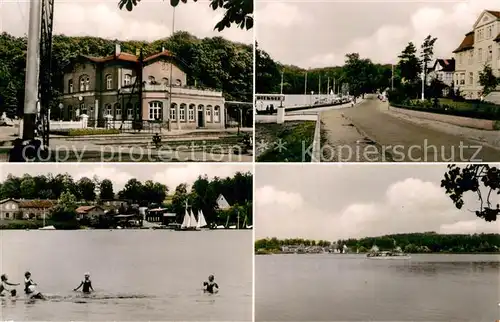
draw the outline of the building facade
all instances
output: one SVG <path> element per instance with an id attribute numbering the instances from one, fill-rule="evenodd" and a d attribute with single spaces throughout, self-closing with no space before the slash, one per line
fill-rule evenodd
<path id="1" fill-rule="evenodd" d="M 483 89 L 479 82 L 479 74 L 483 70 L 485 65 L 490 65 L 495 76 L 500 77 L 500 11 L 495 11 L 485 10 L 478 18 L 473 26 L 473 30 L 466 34 L 460 46 L 453 52 L 456 64 L 454 75 L 454 89 L 459 89 L 462 95 L 467 99 L 477 99 L 481 98 Z"/>
<path id="2" fill-rule="evenodd" d="M 20 210 L 19 209 L 19 201 L 9 198 L 10 199 L 5 199 L 0 201 L 0 220 L 9 220 L 16 219 L 15 216 Z"/>
<path id="3" fill-rule="evenodd" d="M 447 88 L 443 89 L 443 95 L 446 96 L 450 93 L 450 88 L 454 87 L 455 60 L 453 59 L 437 59 L 434 63 L 428 70 L 427 85 L 430 85 L 434 79 L 438 80 L 447 86 Z"/>
<path id="4" fill-rule="evenodd" d="M 56 201 L 46 200 L 17 200 L 11 198 L 2 200 L 0 202 L 0 220 L 27 219 L 41 219 L 45 216 L 48 217 L 52 208 L 56 205 Z"/>
<path id="5" fill-rule="evenodd" d="M 187 78 L 186 69 L 177 57 L 168 51 L 163 51 L 154 55 L 144 58 L 141 64 L 137 56 L 122 52 L 120 46 L 116 45 L 115 54 L 107 57 L 98 57 L 80 56 L 69 66 L 64 75 L 64 92 L 62 96 L 61 114 L 64 120 L 76 120 L 85 115 L 91 120 L 111 120 L 117 123 L 140 119 L 142 113 L 142 121 L 153 121 L 160 122 L 170 129 L 225 128 L 226 105 L 221 91 L 206 89 L 200 89 L 187 86 Z M 138 85 L 135 79 L 142 68 L 142 102 L 139 102 Z"/>

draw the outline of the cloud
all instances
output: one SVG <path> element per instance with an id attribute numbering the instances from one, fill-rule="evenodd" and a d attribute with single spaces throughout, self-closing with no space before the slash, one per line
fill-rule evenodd
<path id="1" fill-rule="evenodd" d="M 301 196 L 297 193 L 292 193 L 288 192 L 280 191 L 271 186 L 265 186 L 256 190 L 256 200 L 258 200 L 259 204 L 263 206 L 272 205 L 278 207 L 283 207 L 289 209 L 297 209 L 303 205 L 303 201 Z"/>
<path id="2" fill-rule="evenodd" d="M 205 175 L 205 173 L 210 180 L 216 177 L 224 178 L 233 176 L 237 172 L 244 172 L 253 170 L 251 166 L 239 165 L 229 165 L 229 164 L 217 166 L 212 166 L 208 170 L 206 165 L 197 163 L 180 166 L 171 166 L 154 174 L 153 180 L 167 185 L 170 191 L 174 191 L 179 184 L 186 183 L 189 185 L 195 181 L 201 175 Z"/>
<path id="3" fill-rule="evenodd" d="M 73 177 L 76 182 L 83 177 L 86 177 L 92 179 L 96 176 L 100 179 L 110 179 L 113 183 L 113 185 L 115 192 L 122 189 L 129 180 L 133 178 L 131 174 L 125 171 L 122 171 L 115 167 L 111 166 L 101 166 L 96 166 L 91 169 L 87 169 L 86 171 L 80 172 L 75 173 Z"/>
<path id="4" fill-rule="evenodd" d="M 305 68 L 343 65 L 347 53 L 358 52 L 362 57 L 366 57 L 380 63 L 396 63 L 400 53 L 411 40 L 419 48 L 425 37 L 429 34 L 438 38 L 435 47 L 435 57 L 452 58 L 452 51 L 456 49 L 463 39 L 464 35 L 471 30 L 474 23 L 483 10 L 498 8 L 498 0 L 451 1 L 377 2 L 369 2 L 365 4 L 340 2 L 326 2 L 292 3 L 271 2 L 259 9 L 257 19 L 257 36 L 262 49 L 266 50 L 273 58 L 283 63 L 297 65 Z"/>
<path id="5" fill-rule="evenodd" d="M 285 2 L 267 2 L 269 3 L 261 4 L 257 3 L 255 17 L 256 15 L 257 28 L 262 28 L 265 32 L 265 28 L 272 27 L 280 28 L 281 29 L 289 27 L 294 24 L 304 24 L 310 22 L 310 16 L 305 12 L 300 10 L 298 6 Z"/>
<path id="6" fill-rule="evenodd" d="M 132 12 L 118 9 L 118 0 L 111 0 L 98 2 L 89 0 L 75 1 L 56 0 L 54 8 L 54 33 L 72 36 L 92 36 L 110 39 L 129 40 L 144 40 L 151 41 L 170 36 L 172 32 L 172 25 L 173 11 L 169 1 L 142 1 Z M 234 26 L 222 32 L 215 31 L 214 26 L 224 14 L 223 10 L 214 11 L 209 7 L 209 3 L 205 1 L 197 2 L 190 1 L 186 4 L 182 3 L 175 9 L 175 30 L 182 30 L 187 31 L 200 38 L 216 36 L 222 36 L 230 40 L 246 43 L 252 43 L 253 35 L 251 31 L 242 30 Z M 28 31 L 29 2 L 11 1 L 0 3 L 0 32 L 4 31 L 19 36 L 24 35 Z"/>
<path id="7" fill-rule="evenodd" d="M 435 183 L 414 178 L 408 178 L 396 182 L 388 186 L 382 200 L 376 202 L 352 203 L 342 208 L 334 204 L 328 206 L 311 204 L 301 198 L 300 194 L 293 192 L 280 190 L 268 185 L 257 189 L 256 196 L 256 234 L 259 238 L 266 237 L 297 237 L 335 240 L 341 238 L 355 238 L 396 233 L 405 233 L 433 231 L 443 233 L 469 233 L 498 231 L 500 227 L 497 223 L 488 223 L 475 218 L 474 214 L 467 211 L 457 210 L 441 188 Z"/>

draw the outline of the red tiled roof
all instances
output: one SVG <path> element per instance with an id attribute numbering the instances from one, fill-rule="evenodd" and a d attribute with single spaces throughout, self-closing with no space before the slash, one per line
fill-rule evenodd
<path id="1" fill-rule="evenodd" d="M 137 56 L 129 53 L 121 52 L 118 56 L 114 55 L 103 57 L 82 56 L 93 62 L 98 63 L 102 63 L 112 61 L 123 61 L 137 63 L 139 60 Z M 175 55 L 169 51 L 167 50 L 158 53 L 144 58 L 144 62 L 150 61 L 160 57 L 175 57 Z"/>
<path id="2" fill-rule="evenodd" d="M 169 51 L 167 50 L 165 50 L 161 52 L 150 56 L 144 59 L 144 62 L 150 61 L 160 57 L 175 57 L 175 55 Z"/>
<path id="3" fill-rule="evenodd" d="M 103 57 L 102 57 L 82 56 L 94 62 L 99 63 L 100 63 L 117 60 L 119 61 L 138 62 L 138 58 L 134 55 L 127 53 L 120 53 L 118 56 L 114 55 Z"/>
<path id="4" fill-rule="evenodd" d="M 471 49 L 475 48 L 474 47 L 474 31 L 470 31 L 472 32 L 467 33 L 464 39 L 460 45 L 457 49 L 452 52 L 455 53 L 456 53 Z"/>
<path id="5" fill-rule="evenodd" d="M 78 213 L 87 213 L 95 208 L 103 209 L 101 207 L 97 206 L 81 206 L 76 209 L 77 214 Z"/>
<path id="6" fill-rule="evenodd" d="M 55 206 L 55 202 L 50 200 L 21 200 L 19 203 L 19 207 L 22 208 L 51 208 Z"/>
<path id="7" fill-rule="evenodd" d="M 455 60 L 453 59 L 438 59 L 437 62 L 439 64 L 442 66 L 442 71 L 447 72 L 453 72 L 455 69 Z"/>

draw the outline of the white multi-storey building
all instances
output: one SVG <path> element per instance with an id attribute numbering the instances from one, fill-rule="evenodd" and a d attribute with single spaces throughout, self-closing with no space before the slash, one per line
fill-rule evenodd
<path id="1" fill-rule="evenodd" d="M 467 99 L 477 99 L 481 97 L 483 89 L 479 82 L 479 73 L 483 70 L 485 65 L 490 65 L 496 77 L 500 77 L 500 11 L 484 10 L 473 25 L 473 30 L 466 34 L 460 46 L 454 51 L 456 65 L 454 75 L 454 88 L 459 89 L 462 95 Z"/>

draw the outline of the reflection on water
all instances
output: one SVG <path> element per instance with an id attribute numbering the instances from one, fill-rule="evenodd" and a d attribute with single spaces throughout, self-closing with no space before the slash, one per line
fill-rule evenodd
<path id="1" fill-rule="evenodd" d="M 452 321 L 494 321 L 500 317 L 500 280 L 500 258 L 496 255 L 412 255 L 411 260 L 375 260 L 357 255 L 274 255 L 270 256 L 257 256 L 256 261 L 256 321 Z"/>
<path id="2" fill-rule="evenodd" d="M 187 321 L 213 320 L 224 321 L 251 321 L 252 314 L 252 231 L 230 231 L 174 232 L 158 230 L 118 231 L 95 231 L 56 231 L 52 232 L 28 231 L 5 231 L 0 234 L 0 262 L 3 273 L 7 273 L 11 282 L 22 282 L 26 270 L 30 270 L 37 285 L 37 290 L 46 296 L 47 300 L 27 300 L 22 291 L 23 286 L 18 286 L 18 299 L 3 298 L 0 307 L 1 320 L 28 321 L 164 321 L 168 320 Z M 90 272 L 95 292 L 89 295 L 72 291 L 82 280 L 84 272 Z M 221 287 L 220 293 L 214 295 L 203 293 L 202 284 L 210 274 L 214 274 L 216 281 Z"/>

